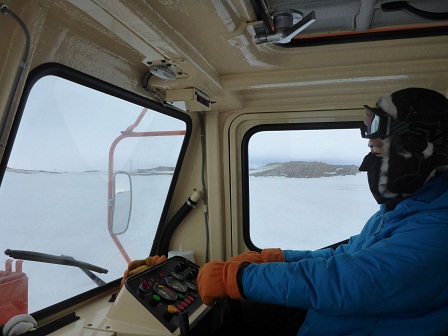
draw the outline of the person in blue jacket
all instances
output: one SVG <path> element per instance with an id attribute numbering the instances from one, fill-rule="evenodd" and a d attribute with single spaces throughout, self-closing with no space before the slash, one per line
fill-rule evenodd
<path id="1" fill-rule="evenodd" d="M 226 262 L 212 261 L 201 268 L 198 278 L 199 292 L 204 303 L 212 306 L 216 299 L 226 295 L 234 299 L 252 301 L 302 309 L 307 313 L 303 325 L 298 317 L 294 334 L 315 336 L 324 335 L 419 335 L 448 335 L 448 172 L 448 151 L 447 147 L 448 129 L 448 99 L 438 92 L 420 88 L 407 88 L 380 99 L 374 109 L 365 105 L 366 115 L 361 135 L 368 139 L 371 151 L 363 160 L 359 170 L 367 172 L 370 189 L 381 208 L 368 221 L 360 233 L 335 249 L 329 248 L 313 251 L 301 251 L 266 249 L 259 252 L 250 251 L 232 258 Z"/>

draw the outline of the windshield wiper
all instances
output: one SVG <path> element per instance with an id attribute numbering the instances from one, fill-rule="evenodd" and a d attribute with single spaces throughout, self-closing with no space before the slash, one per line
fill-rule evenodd
<path id="1" fill-rule="evenodd" d="M 89 270 L 94 271 L 100 273 L 108 273 L 108 270 L 85 262 L 79 261 L 71 257 L 63 255 L 59 256 L 37 252 L 31 251 L 15 250 L 7 249 L 4 253 L 12 258 L 32 261 L 50 263 L 78 267 L 84 270 Z"/>
<path id="2" fill-rule="evenodd" d="M 80 268 L 80 270 L 84 272 L 87 276 L 99 286 L 105 285 L 107 283 L 104 281 L 96 275 L 89 270 L 84 268 Z M 62 256 L 70 259 L 76 261 L 73 257 L 69 256 Z M 107 272 L 109 270 L 106 270 L 106 274 Z M 78 260 L 77 262 L 79 262 Z"/>

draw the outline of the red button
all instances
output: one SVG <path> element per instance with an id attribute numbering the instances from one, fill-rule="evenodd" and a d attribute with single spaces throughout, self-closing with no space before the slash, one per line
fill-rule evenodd
<path id="1" fill-rule="evenodd" d="M 178 306 L 177 304 L 177 309 L 178 307 L 180 311 L 182 311 L 186 308 L 180 304 Z"/>
<path id="2" fill-rule="evenodd" d="M 148 289 L 150 286 L 149 282 L 145 279 L 142 279 L 141 281 L 141 285 L 143 289 Z"/>

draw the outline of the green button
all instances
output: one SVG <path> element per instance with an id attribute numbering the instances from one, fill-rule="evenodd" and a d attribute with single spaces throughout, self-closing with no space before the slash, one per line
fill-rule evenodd
<path id="1" fill-rule="evenodd" d="M 160 301 L 161 299 L 158 295 L 154 295 L 152 296 L 155 301 Z"/>
<path id="2" fill-rule="evenodd" d="M 177 297 L 182 300 L 184 299 L 184 295 L 180 293 L 177 293 Z"/>

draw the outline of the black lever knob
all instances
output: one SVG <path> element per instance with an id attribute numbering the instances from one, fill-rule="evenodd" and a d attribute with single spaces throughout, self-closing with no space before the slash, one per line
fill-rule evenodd
<path id="1" fill-rule="evenodd" d="M 182 261 L 180 262 L 176 265 L 174 266 L 173 270 L 176 272 L 181 272 L 186 269 L 188 268 L 188 264 L 186 262 Z"/>
<path id="2" fill-rule="evenodd" d="M 197 275 L 198 275 L 198 271 L 194 269 L 191 270 L 186 274 L 185 279 L 189 280 L 193 280 L 196 279 Z"/>

